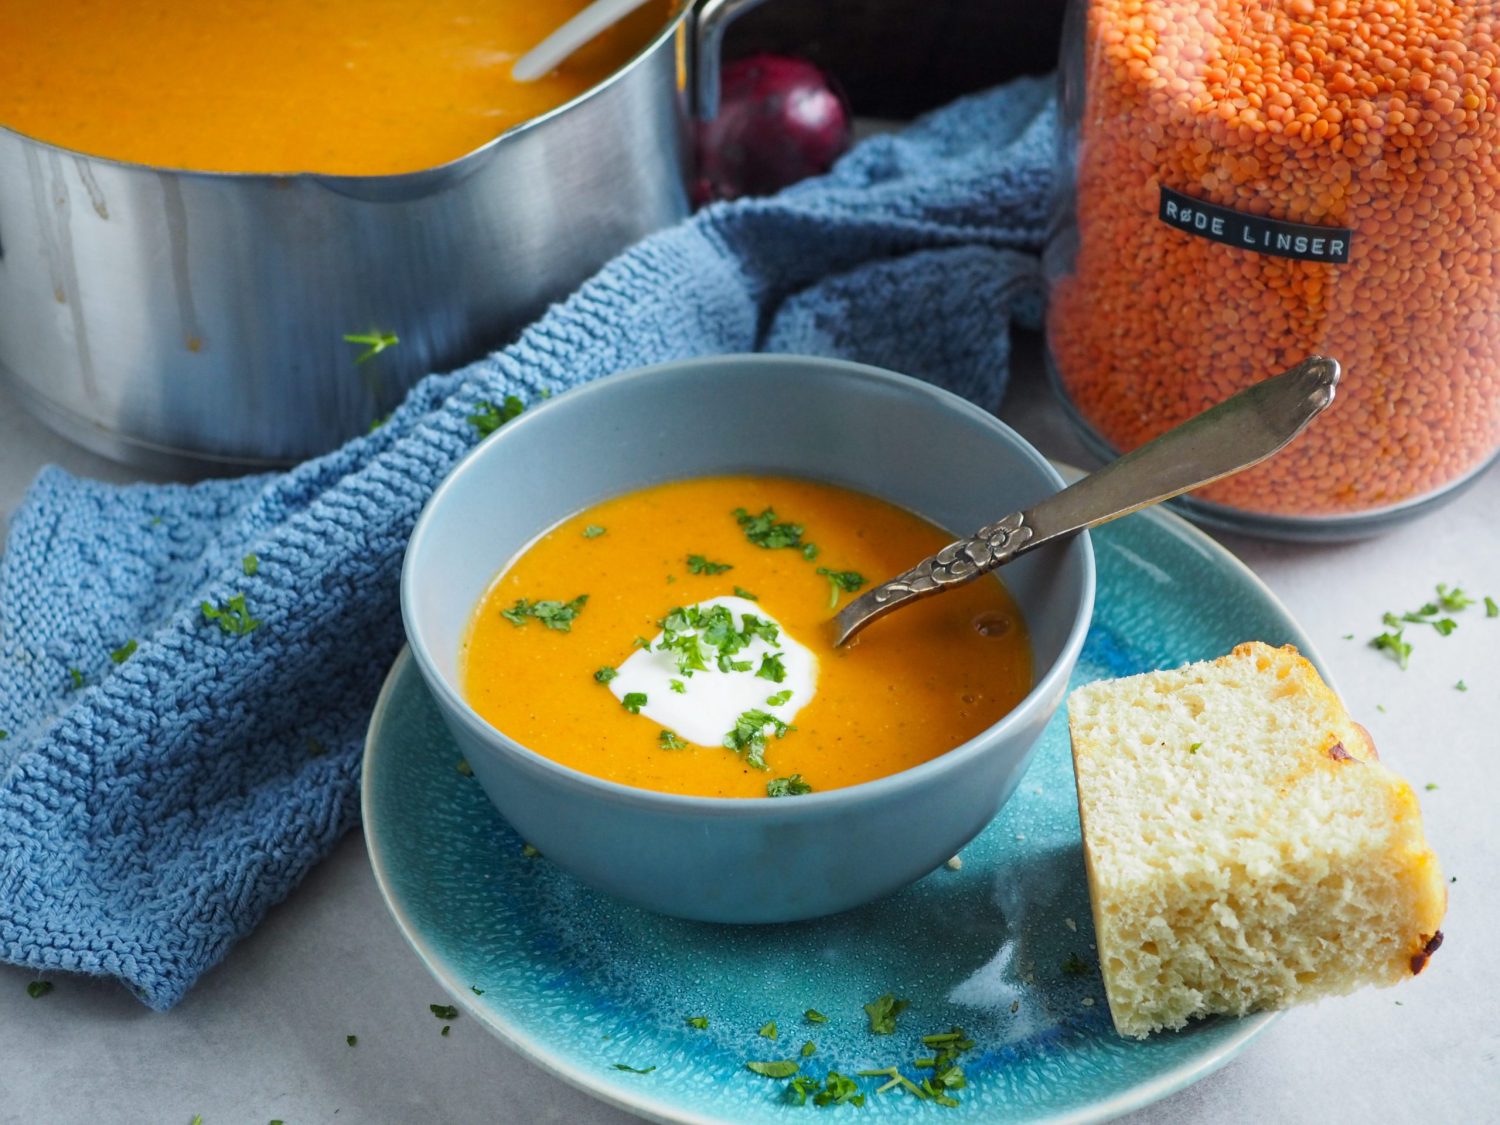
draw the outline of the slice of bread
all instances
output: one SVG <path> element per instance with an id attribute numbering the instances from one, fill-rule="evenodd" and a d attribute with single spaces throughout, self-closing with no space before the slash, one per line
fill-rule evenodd
<path id="1" fill-rule="evenodd" d="M 1084 686 L 1069 697 L 1069 722 L 1099 960 L 1115 1025 L 1121 1035 L 1139 1038 L 1211 1013 L 1238 1015 L 1346 993 L 1367 984 L 1390 985 L 1419 972 L 1440 941 L 1447 892 L 1437 859 L 1424 840 L 1418 804 L 1410 786 L 1378 762 L 1372 741 L 1298 651 L 1253 642 L 1215 661 Z"/>

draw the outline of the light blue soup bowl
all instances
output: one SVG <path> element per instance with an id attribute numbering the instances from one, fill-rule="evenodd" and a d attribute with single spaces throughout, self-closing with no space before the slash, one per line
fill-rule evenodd
<path id="1" fill-rule="evenodd" d="M 511 422 L 461 462 L 435 492 L 416 525 L 405 557 L 401 593 L 405 628 L 422 676 L 475 775 L 500 813 L 550 860 L 590 885 L 651 910 L 706 922 L 762 923 L 805 919 L 853 908 L 898 888 L 938 867 L 981 831 L 1017 788 L 1041 732 L 1061 702 L 1091 616 L 1096 575 L 1088 536 L 1026 556 L 1002 571 L 1031 629 L 1036 685 L 1016 708 L 980 735 L 920 766 L 863 784 L 789 799 L 689 797 L 632 788 L 583 774 L 538 755 L 491 726 L 466 703 L 459 688 L 460 645 L 477 602 L 510 559 L 554 523 L 604 499 L 659 482 L 750 471 L 807 478 L 863 490 L 916 512 L 958 536 L 1053 493 L 1063 482 L 1041 455 L 996 418 L 948 392 L 892 372 L 828 359 L 750 355 L 698 359 L 625 373 L 566 393 Z"/>

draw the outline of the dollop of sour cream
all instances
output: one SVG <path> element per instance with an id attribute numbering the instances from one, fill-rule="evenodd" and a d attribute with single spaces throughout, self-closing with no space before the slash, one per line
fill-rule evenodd
<path id="1" fill-rule="evenodd" d="M 705 746 L 721 746 L 741 716 L 750 711 L 762 711 L 787 724 L 815 695 L 819 663 L 813 652 L 790 636 L 785 629 L 756 603 L 736 595 L 708 599 L 693 606 L 700 617 L 719 605 L 730 611 L 736 631 L 747 634 L 746 615 L 757 625 L 745 646 L 727 656 L 725 661 L 747 667 L 721 669 L 719 649 L 708 643 L 701 628 L 690 627 L 673 631 L 677 637 L 697 636 L 705 667 L 688 672 L 681 665 L 680 650 L 664 644 L 666 631 L 658 632 L 647 648 L 639 648 L 620 665 L 608 688 L 623 702 L 629 694 L 646 696 L 638 713 L 689 742 Z M 768 660 L 782 669 L 780 682 L 759 674 Z M 674 690 L 673 680 L 682 686 Z"/>

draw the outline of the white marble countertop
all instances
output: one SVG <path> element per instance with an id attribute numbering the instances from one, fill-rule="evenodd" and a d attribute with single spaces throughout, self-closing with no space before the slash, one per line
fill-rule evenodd
<path id="1" fill-rule="evenodd" d="M 1441 581 L 1500 596 L 1500 472 L 1491 470 L 1466 493 L 1433 515 L 1374 540 L 1334 546 L 1289 545 L 1220 536 L 1287 605 L 1319 647 L 1355 715 L 1371 728 L 1385 760 L 1417 784 L 1429 835 L 1454 882 L 1443 948 L 1423 977 L 1393 990 L 1375 990 L 1288 1013 L 1225 1068 L 1165 1101 L 1124 1119 L 1136 1123 L 1471 1123 L 1500 1121 L 1500 952 L 1500 894 L 1494 874 L 1500 864 L 1500 624 L 1469 612 L 1453 636 L 1423 645 L 1406 672 L 1362 642 L 1380 630 L 1380 614 L 1422 604 Z M 493 1039 L 474 1021 L 456 1022 L 449 1038 L 435 1037 L 427 1004 L 445 1000 L 383 907 L 359 833 L 354 833 L 171 1013 L 151 1013 L 115 983 L 61 975 L 53 992 L 35 1001 L 25 991 L 32 972 L 0 964 L 0 1123 L 187 1125 L 199 1113 L 204 1125 L 350 1123 L 625 1122 L 631 1118 L 560 1082 Z M 121 481 L 134 475 L 47 435 L 0 389 L 0 517 L 13 511 L 38 467 L 52 461 L 80 474 Z M 1018 378 L 1000 413 L 1052 457 L 1088 464 L 1041 385 L 1034 342 L 1017 361 Z"/>

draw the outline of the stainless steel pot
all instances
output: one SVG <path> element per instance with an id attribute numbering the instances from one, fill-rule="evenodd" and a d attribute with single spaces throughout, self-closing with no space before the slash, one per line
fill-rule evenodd
<path id="1" fill-rule="evenodd" d="M 726 24 L 761 0 L 688 0 L 658 38 L 609 79 L 559 109 L 519 126 L 457 161 L 413 174 L 365 177 L 200 173 L 161 169 L 86 156 L 0 128 L 0 372 L 39 419 L 81 444 L 122 461 L 174 471 L 228 470 L 290 463 L 332 448 L 390 410 L 414 382 L 431 371 L 448 369 L 499 345 L 629 243 L 688 214 L 692 116 L 716 111 L 720 41 Z M 350 334 L 395 334 L 400 342 L 363 362 Z"/>

